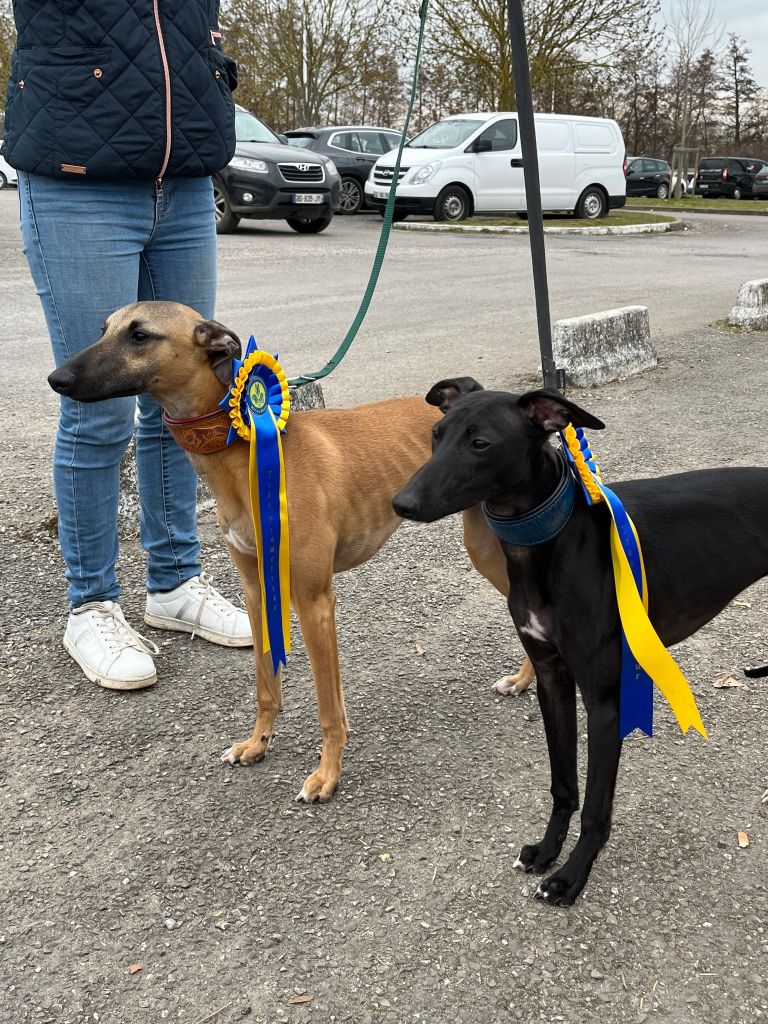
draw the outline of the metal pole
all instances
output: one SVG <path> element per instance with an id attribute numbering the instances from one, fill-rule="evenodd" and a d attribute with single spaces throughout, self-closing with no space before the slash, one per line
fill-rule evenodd
<path id="1" fill-rule="evenodd" d="M 529 63 L 522 0 L 507 0 L 509 35 L 517 101 L 517 111 L 522 150 L 532 264 L 544 387 L 562 390 L 564 383 L 563 374 L 557 370 L 553 356 L 550 312 L 539 170 Z"/>

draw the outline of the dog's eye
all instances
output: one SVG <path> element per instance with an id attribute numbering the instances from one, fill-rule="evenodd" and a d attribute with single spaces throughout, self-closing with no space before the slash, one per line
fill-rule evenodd
<path id="1" fill-rule="evenodd" d="M 140 330 L 137 330 L 132 333 L 132 341 L 139 343 L 143 343 L 149 339 L 149 335 L 145 332 Z"/>
<path id="2" fill-rule="evenodd" d="M 488 442 L 481 438 L 476 438 L 471 441 L 470 447 L 475 450 L 482 450 L 486 449 L 490 446 Z"/>

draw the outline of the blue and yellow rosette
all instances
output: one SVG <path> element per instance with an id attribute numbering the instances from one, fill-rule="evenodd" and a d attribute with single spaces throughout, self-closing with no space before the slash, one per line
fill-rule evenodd
<path id="1" fill-rule="evenodd" d="M 611 550 L 617 601 L 622 627 L 622 660 L 620 698 L 620 734 L 622 739 L 638 728 L 651 737 L 653 729 L 653 685 L 658 687 L 670 705 L 684 734 L 692 727 L 707 737 L 690 685 L 656 633 L 648 616 L 648 593 L 640 541 L 634 525 L 618 496 L 604 484 L 583 430 L 570 425 L 560 434 L 569 462 L 582 485 L 588 505 L 606 502 L 611 515 Z"/>
<path id="2" fill-rule="evenodd" d="M 290 651 L 290 562 L 288 512 L 285 470 L 281 439 L 290 410 L 290 399 L 287 379 L 276 357 L 258 348 L 253 335 L 249 340 L 243 359 L 233 361 L 233 385 L 219 405 L 228 411 L 231 421 L 227 444 L 239 437 L 250 444 L 249 484 L 261 590 L 263 653 L 270 652 L 275 675 Z"/>

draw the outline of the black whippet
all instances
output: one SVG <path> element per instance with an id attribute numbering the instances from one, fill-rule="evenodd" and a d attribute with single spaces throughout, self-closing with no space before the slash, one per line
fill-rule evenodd
<path id="1" fill-rule="evenodd" d="M 502 540 L 509 571 L 509 610 L 535 670 L 551 765 L 553 809 L 543 840 L 523 847 L 514 867 L 542 873 L 559 857 L 572 814 L 578 808 L 576 686 L 580 689 L 588 717 L 588 769 L 580 837 L 567 861 L 538 887 L 537 897 L 565 906 L 571 905 L 587 881 L 593 862 L 610 833 L 612 805 L 620 755 L 619 700 L 621 629 L 615 594 L 609 539 L 609 512 L 604 504 L 589 507 L 578 488 L 567 486 L 565 461 L 549 442 L 549 436 L 571 424 L 600 430 L 605 424 L 557 393 L 541 390 L 519 395 L 484 390 L 469 377 L 435 384 L 426 399 L 446 414 L 433 428 L 433 455 L 392 501 L 398 516 L 427 523 L 484 501 L 490 525 L 517 538 L 520 521 L 534 526 L 523 545 Z M 684 640 L 720 612 L 738 593 L 768 573 L 768 468 L 725 468 L 676 474 L 659 479 L 626 481 L 614 488 L 635 523 L 642 544 L 649 594 L 649 616 L 665 646 Z M 572 501 L 562 497 L 570 489 Z"/>

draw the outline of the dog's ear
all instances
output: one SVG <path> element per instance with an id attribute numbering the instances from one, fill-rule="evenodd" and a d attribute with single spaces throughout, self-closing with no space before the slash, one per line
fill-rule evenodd
<path id="1" fill-rule="evenodd" d="M 604 423 L 563 396 L 558 392 L 546 389 L 526 393 L 519 398 L 517 403 L 532 424 L 547 433 L 563 430 L 570 422 L 576 427 L 588 427 L 592 429 L 604 429 Z"/>
<path id="2" fill-rule="evenodd" d="M 460 377 L 441 381 L 434 385 L 425 397 L 428 404 L 438 407 L 445 415 L 457 398 L 475 391 L 483 390 L 483 386 L 472 377 Z"/>
<path id="3" fill-rule="evenodd" d="M 241 358 L 242 349 L 240 341 L 236 334 L 223 325 L 213 320 L 199 322 L 194 328 L 195 342 L 208 352 L 211 363 L 211 367 L 221 382 L 225 384 L 230 384 L 232 379 L 232 370 L 231 363 L 234 358 Z"/>

